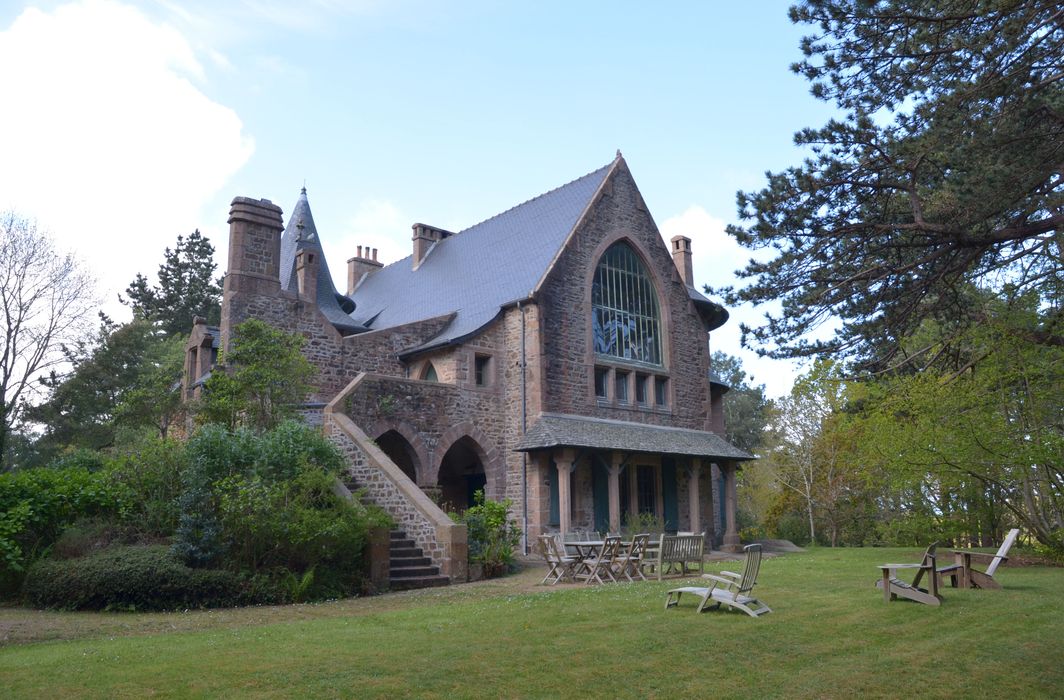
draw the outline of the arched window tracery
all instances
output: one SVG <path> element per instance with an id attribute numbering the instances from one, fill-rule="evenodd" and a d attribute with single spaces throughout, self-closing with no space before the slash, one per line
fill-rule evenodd
<path id="1" fill-rule="evenodd" d="M 597 265 L 592 284 L 592 315 L 594 351 L 597 355 L 658 366 L 662 366 L 661 325 L 658 298 L 652 281 L 642 261 L 629 244 L 622 241 L 614 244 L 607 249 Z"/>

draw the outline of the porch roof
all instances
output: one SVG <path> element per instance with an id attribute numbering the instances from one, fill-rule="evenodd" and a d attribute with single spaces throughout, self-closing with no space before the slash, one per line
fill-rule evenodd
<path id="1" fill-rule="evenodd" d="M 757 459 L 753 455 L 731 444 L 720 436 L 712 432 L 561 414 L 543 413 L 527 432 L 515 451 L 527 452 L 558 447 L 570 447 L 704 457 L 738 461 Z"/>

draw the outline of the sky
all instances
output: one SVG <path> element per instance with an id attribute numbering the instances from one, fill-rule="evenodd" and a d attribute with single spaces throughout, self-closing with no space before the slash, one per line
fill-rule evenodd
<path id="1" fill-rule="evenodd" d="M 385 264 L 410 254 L 410 225 L 418 221 L 456 232 L 597 169 L 622 152 L 664 237 L 690 236 L 697 283 L 729 285 L 750 255 L 724 233 L 725 224 L 737 222 L 735 192 L 763 187 L 766 173 L 797 164 L 804 154 L 792 144 L 794 131 L 820 125 L 832 115 L 831 107 L 810 97 L 807 82 L 789 71 L 805 28 L 789 24 L 786 2 L 517 2 L 401 0 L 124 0 L 3 2 L 0 13 L 0 207 L 31 218 L 95 272 L 103 306 L 115 319 L 129 316 L 116 299 L 138 272 L 151 277 L 178 235 L 199 229 L 215 244 L 219 272 L 226 270 L 228 209 L 233 196 L 268 198 L 290 212 L 304 183 L 333 278 L 340 282 L 357 245 L 374 247 Z M 740 346 L 739 321 L 757 325 L 766 309 L 739 307 L 711 338 L 712 348 L 742 357 L 744 368 L 775 397 L 787 393 L 800 366 L 762 358 Z"/>

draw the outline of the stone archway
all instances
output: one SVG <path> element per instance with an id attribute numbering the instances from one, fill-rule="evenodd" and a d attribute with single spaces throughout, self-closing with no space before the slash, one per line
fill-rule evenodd
<path id="1" fill-rule="evenodd" d="M 440 502 L 446 510 L 463 511 L 474 503 L 474 493 L 478 490 L 486 490 L 487 478 L 485 468 L 484 451 L 474 439 L 468 436 L 463 436 L 452 443 L 442 458 L 439 469 L 437 482 L 440 490 Z"/>
<path id="2" fill-rule="evenodd" d="M 415 449 L 410 443 L 398 430 L 390 429 L 374 439 L 377 445 L 413 482 L 418 483 L 418 475 L 423 469 Z"/>
<path id="3" fill-rule="evenodd" d="M 375 436 L 375 441 L 382 450 L 403 472 L 420 486 L 424 484 L 433 482 L 431 453 L 420 433 L 407 422 L 391 418 L 377 420 L 366 426 L 365 431 L 368 436 Z M 408 472 L 407 463 L 412 466 L 412 470 Z"/>

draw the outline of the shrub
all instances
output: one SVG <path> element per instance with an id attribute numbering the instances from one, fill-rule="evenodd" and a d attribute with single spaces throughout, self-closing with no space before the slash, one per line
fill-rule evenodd
<path id="1" fill-rule="evenodd" d="M 179 514 L 173 550 L 184 562 L 192 566 L 208 566 L 220 560 L 226 550 L 222 530 L 218 519 L 216 498 L 212 488 L 214 484 L 229 477 L 252 473 L 260 455 L 259 441 L 251 431 L 242 428 L 231 430 L 219 425 L 205 425 L 188 440 L 186 447 L 187 464 L 181 478 L 183 491 L 178 501 Z"/>
<path id="2" fill-rule="evenodd" d="M 515 524 L 508 519 L 508 512 L 513 502 L 509 500 L 490 501 L 481 489 L 474 494 L 474 505 L 460 515 L 452 513 L 451 518 L 467 525 L 469 561 L 482 565 L 485 578 L 501 575 L 514 567 L 514 553 L 520 541 L 520 531 Z"/>
<path id="3" fill-rule="evenodd" d="M 640 512 L 636 513 L 630 513 L 625 516 L 622 533 L 627 539 L 631 539 L 635 535 L 644 533 L 648 533 L 654 535 L 659 535 L 665 531 L 665 523 L 663 518 L 652 513 L 646 512 Z"/>
<path id="4" fill-rule="evenodd" d="M 0 593 L 7 595 L 15 590 L 27 565 L 47 550 L 67 526 L 82 517 L 121 517 L 129 511 L 133 496 L 125 486 L 112 480 L 106 472 L 91 472 L 81 466 L 62 469 L 41 468 L 0 475 Z"/>
<path id="5" fill-rule="evenodd" d="M 260 602 L 276 602 L 282 595 L 275 586 L 263 585 L 263 581 L 253 581 L 227 570 L 192 569 L 184 565 L 163 546 L 136 546 L 132 547 L 117 547 L 83 558 L 64 560 L 43 559 L 34 564 L 27 573 L 23 588 L 25 598 L 33 606 L 74 610 L 174 610 L 190 608 L 223 607 Z"/>
<path id="6" fill-rule="evenodd" d="M 171 439 L 162 439 L 153 436 L 139 441 L 125 452 L 111 461 L 109 472 L 114 480 L 123 484 L 131 491 L 134 496 L 129 516 L 143 532 L 159 535 L 171 535 L 177 526 L 179 518 L 178 500 L 182 487 L 182 474 L 187 464 L 185 445 L 181 442 Z"/>
<path id="7" fill-rule="evenodd" d="M 141 543 L 140 533 L 132 526 L 100 518 L 86 518 L 77 521 L 62 532 L 50 550 L 51 557 L 58 559 L 68 559 L 82 557 L 107 549 L 115 545 L 129 545 Z"/>
<path id="8" fill-rule="evenodd" d="M 330 474 L 338 474 L 343 467 L 344 461 L 340 452 L 320 431 L 297 421 L 285 421 L 272 430 L 262 435 L 259 442 L 260 450 L 258 471 L 264 478 L 275 479 L 285 479 L 294 478 L 299 472 L 302 464 L 311 464 Z"/>
<path id="9" fill-rule="evenodd" d="M 285 422 L 259 437 L 243 429 L 230 431 L 220 426 L 204 426 L 189 440 L 188 463 L 182 481 L 185 490 L 179 502 L 181 512 L 172 551 L 190 566 L 211 566 L 224 561 L 227 567 L 265 575 L 308 598 L 336 597 L 354 594 L 361 589 L 363 552 L 369 526 L 387 521 L 383 513 L 343 499 L 335 492 L 336 476 L 344 463 L 341 454 L 316 430 L 294 422 Z M 301 580 L 310 570 L 314 572 L 299 588 L 291 585 L 290 575 Z"/>

